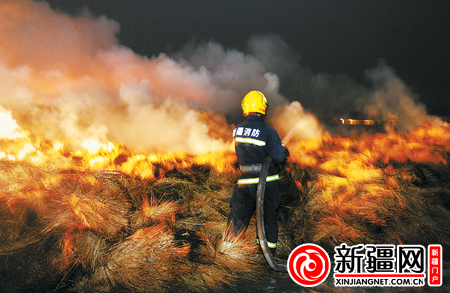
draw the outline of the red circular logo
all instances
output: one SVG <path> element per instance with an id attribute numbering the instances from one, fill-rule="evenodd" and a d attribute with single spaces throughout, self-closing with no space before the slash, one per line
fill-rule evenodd
<path id="1" fill-rule="evenodd" d="M 299 285 L 307 287 L 311 287 L 321 284 L 327 277 L 330 270 L 330 260 L 327 252 L 320 246 L 313 244 L 304 244 L 295 248 L 291 253 L 288 259 L 288 272 L 291 278 Z"/>

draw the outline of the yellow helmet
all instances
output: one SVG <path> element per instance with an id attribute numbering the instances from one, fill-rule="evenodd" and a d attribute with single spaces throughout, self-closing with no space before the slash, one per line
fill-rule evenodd
<path id="1" fill-rule="evenodd" d="M 266 114 L 266 110 L 268 105 L 268 102 L 266 98 L 262 92 L 256 91 L 250 91 L 250 92 L 246 94 L 241 103 L 241 104 L 243 111 L 244 116 L 246 116 L 250 113 L 254 112 L 255 113 L 260 113 L 264 115 Z"/>

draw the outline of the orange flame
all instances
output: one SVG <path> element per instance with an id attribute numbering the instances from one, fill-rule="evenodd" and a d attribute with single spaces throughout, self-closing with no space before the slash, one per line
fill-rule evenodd
<path id="1" fill-rule="evenodd" d="M 71 261 L 74 257 L 74 249 L 75 247 L 73 242 L 74 240 L 74 236 L 73 234 L 77 227 L 76 225 L 73 225 L 65 232 L 64 241 L 62 245 L 62 250 L 64 257 L 64 263 L 65 267 L 68 267 Z"/>
<path id="2" fill-rule="evenodd" d="M 365 135 L 358 139 L 352 139 L 326 134 L 296 141 L 291 140 L 288 146 L 291 155 L 289 161 L 299 165 L 317 168 L 323 173 L 315 186 L 322 191 L 325 200 L 341 204 L 354 194 L 359 193 L 375 196 L 398 187 L 396 180 L 390 174 L 389 163 L 394 162 L 403 163 L 409 161 L 422 163 L 447 164 L 448 153 L 450 149 L 450 132 L 448 126 L 426 124 L 407 134 L 401 134 L 394 132 Z M 1 126 L 0 134 L 7 133 L 11 136 L 0 138 L 0 160 L 19 160 L 38 166 L 49 164 L 61 168 L 76 168 L 98 170 L 128 174 L 147 180 L 163 179 L 165 172 L 178 168 L 189 168 L 194 165 L 207 165 L 220 173 L 236 173 L 235 166 L 236 158 L 230 142 L 230 149 L 193 155 L 181 152 L 140 154 L 133 153 L 124 146 L 110 142 L 105 143 L 92 139 L 86 139 L 80 143 L 81 148 L 70 151 L 68 142 L 57 141 L 47 142 L 40 138 L 31 139 L 17 125 L 8 111 L 0 111 L 0 118 L 8 122 Z M 69 200 L 74 212 L 86 228 L 92 227 L 86 214 L 95 214 L 95 210 L 76 195 L 72 195 Z M 146 217 L 152 217 L 156 208 L 145 199 L 142 208 Z M 201 119 L 219 125 L 226 123 L 207 114 L 202 114 Z M 384 191 L 377 189 L 373 182 L 384 181 Z M 223 138 L 224 133 L 211 130 L 210 136 Z M 175 206 L 167 207 L 168 215 L 176 211 Z M 336 191 L 343 191 L 340 198 L 335 198 Z"/>

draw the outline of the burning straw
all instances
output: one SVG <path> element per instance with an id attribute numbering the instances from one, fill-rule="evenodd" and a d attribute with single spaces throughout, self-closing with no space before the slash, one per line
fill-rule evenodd
<path id="1" fill-rule="evenodd" d="M 220 246 L 222 233 L 228 211 L 228 199 L 236 173 L 222 174 L 209 166 L 186 163 L 186 158 L 180 161 L 168 160 L 168 165 L 159 165 L 159 178 L 144 178 L 112 170 L 85 170 L 80 167 L 57 169 L 33 166 L 23 162 L 2 162 L 3 168 L 1 202 L 2 220 L 9 224 L 1 227 L 2 253 L 20 260 L 28 255 L 25 249 L 34 249 L 47 259 L 43 263 L 41 258 L 36 259 L 47 272 L 45 276 L 54 275 L 56 289 L 71 286 L 79 292 L 130 290 L 137 292 L 205 291 L 233 284 L 233 280 L 245 270 L 250 278 L 258 265 L 245 256 L 257 246 L 250 245 L 251 237 L 247 240 L 246 249 L 222 250 Z M 44 288 L 47 280 L 41 280 Z"/>
<path id="2" fill-rule="evenodd" d="M 254 279 L 265 265 L 255 242 L 256 230 L 252 219 L 249 229 L 229 247 L 221 246 L 229 209 L 229 201 L 238 173 L 233 167 L 236 159 L 225 153 L 209 154 L 196 157 L 179 154 L 138 156 L 121 151 L 106 149 L 101 153 L 66 154 L 73 163 L 62 166 L 33 164 L 28 161 L 0 161 L 0 219 L 2 226 L 0 233 L 0 261 L 5 264 L 28 262 L 38 266 L 42 274 L 24 273 L 21 285 L 54 290 L 65 287 L 81 292 L 115 292 L 119 291 L 150 292 L 192 291 L 201 292 L 217 291 L 226 286 L 233 286 L 238 278 Z M 309 140 L 291 141 L 291 157 L 281 172 L 280 189 L 280 235 L 277 256 L 286 259 L 292 249 L 304 242 L 317 243 L 332 252 L 335 245 L 365 243 L 418 244 L 438 243 L 450 247 L 450 232 L 446 220 L 450 216 L 448 195 L 450 186 L 448 162 L 450 147 L 448 129 L 426 125 L 407 135 L 380 134 L 364 137 L 359 140 L 325 136 Z M 101 169 L 98 164 L 91 168 L 88 163 L 97 156 L 110 156 Z M 7 280 L 18 271 L 1 270 Z M 2 288 L 18 286 L 8 282 Z"/>
<path id="3" fill-rule="evenodd" d="M 333 253 L 333 246 L 343 243 L 353 244 L 364 243 L 420 244 L 440 243 L 445 246 L 450 246 L 450 229 L 443 219 L 447 219 L 450 215 L 448 200 L 449 175 L 448 161 L 450 141 L 448 128 L 426 125 L 406 135 L 401 135 L 396 133 L 371 135 L 358 140 L 336 137 L 323 137 L 319 143 L 308 144 L 304 141 L 298 143 L 293 147 L 298 153 L 293 155 L 293 159 L 286 169 L 285 177 L 289 179 L 286 187 L 282 187 L 282 220 L 288 232 L 282 232 L 281 239 L 287 242 L 292 239 L 294 243 L 313 242 L 321 245 Z M 315 160 L 300 160 L 302 168 L 295 167 L 295 159 L 299 152 Z M 291 202 L 292 192 L 297 193 L 299 198 Z"/>

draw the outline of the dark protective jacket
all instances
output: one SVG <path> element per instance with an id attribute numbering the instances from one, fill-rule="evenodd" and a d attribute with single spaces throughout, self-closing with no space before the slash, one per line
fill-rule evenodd
<path id="1" fill-rule="evenodd" d="M 250 115 L 233 130 L 233 135 L 238 163 L 242 166 L 258 165 L 262 164 L 266 156 L 271 156 L 273 164 L 269 167 L 269 173 L 266 179 L 264 206 L 264 220 L 266 236 L 269 247 L 272 251 L 276 248 L 278 235 L 277 213 L 278 203 L 278 182 L 275 181 L 279 179 L 277 164 L 283 163 L 289 154 L 287 150 L 283 145 L 275 129 L 264 122 L 262 117 L 255 115 Z M 256 172 L 245 172 L 241 173 L 231 199 L 231 209 L 227 224 L 232 227 L 231 235 L 237 236 L 239 232 L 248 227 L 249 221 L 253 213 L 256 206 L 257 196 L 257 186 L 260 174 L 257 170 Z"/>
<path id="2" fill-rule="evenodd" d="M 287 150 L 283 145 L 275 129 L 263 121 L 263 118 L 257 115 L 250 115 L 241 123 L 237 125 L 233 132 L 233 136 L 238 164 L 243 165 L 251 165 L 262 164 L 262 163 L 267 155 L 271 156 L 273 164 L 280 164 L 284 162 L 289 154 Z M 269 170 L 269 176 L 277 174 L 277 169 L 274 165 Z M 241 178 L 249 178 L 250 174 L 242 174 Z"/>

